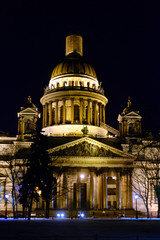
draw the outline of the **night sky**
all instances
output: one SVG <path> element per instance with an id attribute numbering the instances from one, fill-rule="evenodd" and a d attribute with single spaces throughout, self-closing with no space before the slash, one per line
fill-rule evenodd
<path id="1" fill-rule="evenodd" d="M 118 129 L 117 116 L 126 107 L 128 96 L 130 96 L 132 104 L 139 111 L 142 116 L 142 127 L 143 131 L 150 130 L 154 132 L 160 132 L 160 7 L 153 3 L 159 1 L 153 1 L 129 0 L 123 1 L 119 0 L 115 1 L 110 0 L 100 1 L 90 0 L 82 1 L 58 1 L 20 0 L 8 1 L 6 0 L 1 3 L 0 10 L 0 30 L 1 34 L 0 39 L 0 101 L 1 105 L 0 130 L 7 131 L 12 135 L 17 134 L 17 113 L 26 101 L 28 96 L 31 95 L 33 102 L 39 109 L 42 113 L 42 108 L 39 100 L 43 94 L 44 87 L 48 85 L 52 71 L 56 64 L 63 60 L 65 55 L 65 37 L 71 31 L 79 31 L 83 37 L 84 57 L 89 63 L 93 65 L 97 74 L 99 81 L 102 81 L 105 94 L 109 101 L 106 108 L 106 123 Z"/>

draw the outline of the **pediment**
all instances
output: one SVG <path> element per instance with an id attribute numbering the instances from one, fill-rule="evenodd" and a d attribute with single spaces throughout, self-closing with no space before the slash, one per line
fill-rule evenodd
<path id="1" fill-rule="evenodd" d="M 92 157 L 96 157 L 115 158 L 133 158 L 133 156 L 118 149 L 105 144 L 97 141 L 88 137 L 84 137 L 84 138 L 79 139 L 71 142 L 48 150 L 49 154 L 52 156 L 82 156 L 87 157 L 85 156 Z"/>
<path id="2" fill-rule="evenodd" d="M 130 112 L 125 115 L 126 118 L 126 116 L 129 117 L 133 117 L 142 118 L 137 112 L 133 111 Z"/>
<path id="3" fill-rule="evenodd" d="M 25 109 L 21 111 L 20 110 L 20 114 L 33 114 L 37 113 L 36 109 L 28 108 Z"/>

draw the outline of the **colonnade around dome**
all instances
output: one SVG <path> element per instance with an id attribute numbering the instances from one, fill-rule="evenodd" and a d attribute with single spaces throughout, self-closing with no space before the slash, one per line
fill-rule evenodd
<path id="1" fill-rule="evenodd" d="M 69 97 L 71 98 L 60 100 L 56 99 L 56 101 L 47 103 L 43 106 L 43 127 L 51 126 L 55 124 L 91 124 L 96 126 L 100 126 L 101 122 L 105 124 L 105 106 L 100 103 L 90 100 L 92 99 L 85 100 L 82 98 L 77 99 L 79 98 Z"/>

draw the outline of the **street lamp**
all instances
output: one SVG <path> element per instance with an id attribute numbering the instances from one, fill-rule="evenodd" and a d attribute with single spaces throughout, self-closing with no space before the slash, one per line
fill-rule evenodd
<path id="1" fill-rule="evenodd" d="M 5 219 L 7 219 L 7 203 L 9 196 L 9 194 L 5 194 L 5 208 L 6 206 L 5 211 Z"/>
<path id="2" fill-rule="evenodd" d="M 136 219 L 138 219 L 138 215 L 137 206 L 138 195 L 135 195 L 136 205 Z"/>

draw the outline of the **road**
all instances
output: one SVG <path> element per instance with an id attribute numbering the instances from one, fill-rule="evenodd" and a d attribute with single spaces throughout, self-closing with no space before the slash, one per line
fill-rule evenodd
<path id="1" fill-rule="evenodd" d="M 25 220 L 11 220 L 0 220 L 0 240 L 51 240 L 49 239 L 56 240 L 105 240 L 160 240 L 160 220 L 156 221 L 152 220 L 131 220 L 119 219 L 112 220 L 106 219 L 65 219 L 43 220 L 33 220 L 29 221 Z"/>

